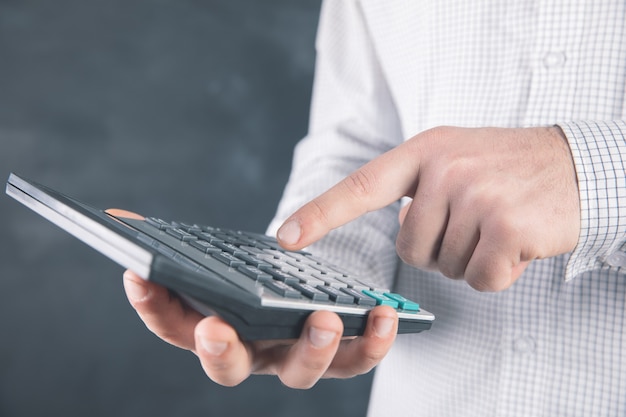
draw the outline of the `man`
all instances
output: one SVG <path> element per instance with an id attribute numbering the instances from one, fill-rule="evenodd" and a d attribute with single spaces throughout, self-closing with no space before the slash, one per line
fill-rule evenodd
<path id="1" fill-rule="evenodd" d="M 203 318 L 169 297 L 165 290 L 126 274 L 125 284 L 130 300 L 148 326 L 163 339 L 197 353 L 208 376 L 224 385 L 236 385 L 252 373 L 273 373 L 290 387 L 309 388 L 321 377 L 348 377 L 366 372 L 386 358 L 377 369 L 369 412 L 373 416 L 397 414 L 451 416 L 622 415 L 626 413 L 625 305 L 626 179 L 626 133 L 624 95 L 626 84 L 626 4 L 618 1 L 573 2 L 487 1 L 372 1 L 343 0 L 324 3 L 317 41 L 317 65 L 309 135 L 297 146 L 292 174 L 271 230 L 289 250 L 305 247 L 416 299 L 438 317 L 431 331 L 394 338 L 397 321 L 393 310 L 379 306 L 370 315 L 364 337 L 341 341 L 341 322 L 333 313 L 312 313 L 299 340 L 292 344 L 260 343 L 243 345 L 232 328 L 216 317 Z"/>

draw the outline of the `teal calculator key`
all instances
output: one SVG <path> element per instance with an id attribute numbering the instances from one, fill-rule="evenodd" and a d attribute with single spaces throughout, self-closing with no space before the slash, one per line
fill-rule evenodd
<path id="1" fill-rule="evenodd" d="M 386 305 L 390 306 L 394 308 L 398 308 L 399 304 L 397 301 L 387 296 L 381 292 L 370 290 L 362 290 L 363 293 L 375 299 L 377 305 Z"/>
<path id="2" fill-rule="evenodd" d="M 416 312 L 420 310 L 419 304 L 407 299 L 399 294 L 393 293 L 385 293 L 384 295 L 398 302 L 401 309 L 409 311 L 414 311 Z"/>

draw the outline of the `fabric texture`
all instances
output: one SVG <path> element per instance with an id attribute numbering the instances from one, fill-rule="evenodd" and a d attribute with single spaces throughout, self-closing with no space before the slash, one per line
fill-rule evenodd
<path id="1" fill-rule="evenodd" d="M 336 0 L 323 3 L 317 41 L 316 73 L 308 135 L 296 147 L 292 173 L 269 233 L 273 233 L 288 215 L 366 162 L 420 132 L 436 126 L 499 127 L 560 126 L 569 141 L 579 181 L 581 212 L 581 233 L 577 248 L 571 254 L 533 262 L 513 287 L 501 293 L 480 293 L 461 282 L 410 267 L 399 261 L 395 251 L 399 203 L 367 215 L 331 233 L 309 249 L 372 280 L 409 295 L 437 317 L 431 330 L 415 335 L 401 335 L 376 372 L 369 410 L 369 416 L 591 416 L 626 415 L 626 277 L 623 269 L 626 265 L 626 104 L 626 2 L 613 0 L 502 1 Z"/>

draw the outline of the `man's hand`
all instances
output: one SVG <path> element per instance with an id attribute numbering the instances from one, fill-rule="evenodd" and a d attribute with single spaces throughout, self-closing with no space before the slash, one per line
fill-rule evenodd
<path id="1" fill-rule="evenodd" d="M 342 322 L 336 314 L 326 311 L 318 311 L 311 314 L 307 320 L 299 340 L 267 341 L 247 343 L 240 340 L 235 330 L 223 320 L 215 316 L 204 317 L 187 306 L 165 288 L 140 278 L 128 270 L 124 275 L 124 284 L 128 298 L 147 327 L 162 339 L 178 347 L 192 351 L 197 355 L 206 374 L 214 381 L 225 386 L 233 386 L 242 382 L 251 374 L 276 374 L 285 385 L 294 388 L 310 388 L 321 378 L 347 378 L 368 372 L 385 356 L 395 339 L 398 324 L 396 311 L 386 306 L 377 307 L 370 313 L 365 336 L 342 340 Z"/>
<path id="2" fill-rule="evenodd" d="M 412 202 L 401 210 L 400 219 L 402 224 L 397 240 L 397 251 L 402 259 L 413 266 L 438 270 L 450 278 L 463 278 L 475 289 L 487 291 L 498 291 L 509 287 L 519 277 L 530 261 L 562 254 L 575 249 L 580 229 L 580 212 L 576 173 L 566 139 L 558 127 L 508 129 L 500 128 L 472 129 L 441 127 L 420 134 L 368 163 L 332 188 L 301 208 L 288 219 L 278 231 L 278 240 L 287 249 L 300 249 L 323 237 L 328 232 L 366 213 L 383 207 L 403 197 L 412 197 Z"/>
<path id="3" fill-rule="evenodd" d="M 311 314 L 305 323 L 301 336 L 298 340 L 243 342 L 232 327 L 216 316 L 204 317 L 188 306 L 162 286 L 146 281 L 130 271 L 124 273 L 124 286 L 130 302 L 149 329 L 162 339 L 178 347 L 192 351 L 197 355 L 206 374 L 214 381 L 222 385 L 231 386 L 239 384 L 251 374 L 276 374 L 285 385 L 294 388 L 310 388 L 321 378 L 346 378 L 366 373 L 379 363 L 391 347 L 397 333 L 398 319 L 395 309 L 385 306 L 377 307 L 370 312 L 365 333 L 362 337 L 342 339 L 343 327 L 341 320 L 336 314 L 326 311 L 318 311 Z M 110 208 L 107 213 L 119 217 L 143 218 L 135 213 Z"/>

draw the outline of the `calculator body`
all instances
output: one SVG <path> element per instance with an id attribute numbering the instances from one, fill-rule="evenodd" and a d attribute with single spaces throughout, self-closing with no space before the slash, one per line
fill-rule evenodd
<path id="1" fill-rule="evenodd" d="M 416 333 L 430 328 L 434 320 L 434 315 L 423 309 L 415 302 L 384 288 L 378 288 L 340 268 L 329 264 L 305 251 L 288 251 L 281 248 L 273 237 L 258 234 L 206 226 L 166 221 L 151 217 L 141 220 L 122 217 L 115 217 L 42 185 L 11 174 L 6 187 L 7 194 L 127 269 L 131 270 L 142 278 L 162 285 L 173 291 L 190 306 L 204 315 L 218 315 L 232 325 L 243 340 L 291 339 L 299 337 L 304 322 L 310 313 L 317 310 L 328 310 L 337 313 L 343 321 L 345 337 L 364 334 L 368 313 L 375 305 L 388 304 L 397 310 L 399 318 L 398 333 Z"/>

